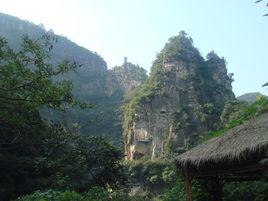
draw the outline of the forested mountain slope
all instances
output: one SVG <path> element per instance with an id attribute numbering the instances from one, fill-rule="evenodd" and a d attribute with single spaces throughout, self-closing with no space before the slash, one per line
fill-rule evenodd
<path id="1" fill-rule="evenodd" d="M 10 46 L 17 50 L 20 46 L 22 36 L 26 34 L 35 39 L 40 37 L 45 34 L 55 36 L 57 42 L 54 43 L 51 56 L 51 62 L 56 64 L 66 60 L 70 60 L 82 65 L 76 72 L 71 72 L 63 77 L 72 80 L 74 87 L 73 92 L 76 97 L 86 102 L 92 103 L 95 106 L 91 109 L 83 111 L 77 108 L 70 110 L 66 114 L 62 114 L 47 110 L 42 111 L 43 116 L 53 120 L 62 119 L 63 115 L 70 128 L 86 135 L 101 135 L 113 140 L 115 142 L 122 141 L 122 113 L 120 107 L 124 98 L 124 94 L 128 92 L 144 82 L 147 76 L 146 71 L 139 67 L 130 63 L 129 63 L 108 71 L 106 63 L 103 58 L 96 53 L 88 50 L 76 44 L 65 37 L 53 34 L 53 31 L 46 31 L 41 24 L 38 26 L 30 22 L 5 14 L 0 14 L 0 36 L 7 39 Z M 136 77 L 131 76 L 137 70 Z M 122 77 L 129 82 L 123 82 Z M 63 79 L 59 77 L 55 79 Z M 130 83 L 130 87 L 126 86 Z"/>

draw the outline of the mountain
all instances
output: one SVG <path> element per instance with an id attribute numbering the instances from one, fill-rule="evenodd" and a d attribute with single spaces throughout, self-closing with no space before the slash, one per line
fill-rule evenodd
<path id="1" fill-rule="evenodd" d="M 125 105 L 124 118 L 125 146 L 126 158 L 130 160 L 142 158 L 153 159 L 164 157 L 171 157 L 187 149 L 196 142 L 201 134 L 214 130 L 218 127 L 220 120 L 220 115 L 226 101 L 235 99 L 231 86 L 232 76 L 227 74 L 226 63 L 224 59 L 219 57 L 213 52 L 209 53 L 205 60 L 200 54 L 197 48 L 193 47 L 193 41 L 184 31 L 177 36 L 170 38 L 163 49 L 154 61 L 150 75 L 145 84 L 138 90 L 133 95 L 129 103 Z"/>
<path id="2" fill-rule="evenodd" d="M 146 71 L 142 68 L 129 62 L 121 66 L 118 66 L 113 69 L 107 69 L 107 65 L 103 58 L 96 53 L 80 46 L 71 41 L 67 38 L 53 33 L 53 31 L 46 31 L 42 25 L 38 26 L 30 22 L 5 14 L 0 13 L 0 36 L 6 38 L 10 46 L 14 49 L 19 49 L 22 36 L 27 35 L 34 39 L 38 38 L 45 34 L 48 34 L 57 38 L 57 42 L 53 46 L 50 62 L 57 64 L 65 60 L 71 60 L 83 65 L 75 72 L 71 72 L 57 79 L 68 79 L 72 81 L 74 86 L 73 92 L 76 97 L 86 102 L 94 104 L 94 108 L 87 110 L 81 110 L 77 108 L 73 108 L 64 115 L 69 127 L 72 128 L 73 123 L 78 123 L 78 132 L 85 135 L 101 135 L 115 143 L 123 143 L 122 132 L 122 114 L 121 105 L 124 101 L 124 95 L 143 83 L 147 77 Z M 54 120 L 58 120 L 62 119 L 62 114 L 55 111 L 42 110 L 42 116 Z"/>
<path id="3" fill-rule="evenodd" d="M 252 103 L 258 100 L 259 97 L 264 96 L 266 95 L 264 95 L 259 92 L 252 92 L 250 93 L 246 93 L 242 95 L 237 97 L 237 98 L 239 101 L 243 101 L 248 103 Z"/>
<path id="4" fill-rule="evenodd" d="M 125 93 L 130 92 L 134 90 L 141 85 L 142 85 L 147 78 L 146 70 L 145 70 L 141 67 L 139 65 L 135 65 L 127 61 L 127 57 L 125 57 L 124 62 L 122 66 L 115 66 L 111 71 L 111 73 L 115 75 L 115 76 L 118 81 L 118 86 L 122 87 L 121 88 Z"/>

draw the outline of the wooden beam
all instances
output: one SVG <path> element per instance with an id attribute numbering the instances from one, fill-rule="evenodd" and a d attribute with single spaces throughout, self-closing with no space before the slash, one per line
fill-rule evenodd
<path id="1" fill-rule="evenodd" d="M 261 172 L 263 170 L 267 169 L 267 167 L 262 166 L 259 164 L 254 164 L 252 165 L 244 166 L 242 165 L 238 167 L 229 168 L 223 169 L 213 170 L 213 169 L 202 171 L 188 171 L 192 173 L 191 174 L 196 176 L 197 177 L 212 177 L 216 175 L 233 175 L 237 174 L 244 175 L 252 175 L 252 174 Z"/>
<path id="2" fill-rule="evenodd" d="M 220 180 L 223 181 L 227 182 L 248 181 L 257 181 L 264 178 L 262 177 L 264 176 L 259 175 L 253 176 L 235 175 L 223 175 Z M 204 176 L 205 177 L 195 177 L 195 179 L 203 180 L 207 180 L 211 178 L 212 177 L 208 177 Z"/>
<path id="3" fill-rule="evenodd" d="M 187 196 L 186 200 L 188 201 L 192 201 L 192 179 L 191 175 L 187 172 L 186 172 L 185 176 L 185 180 L 186 196 Z"/>
<path id="4" fill-rule="evenodd" d="M 218 176 L 217 176 L 213 178 L 212 181 L 212 191 L 213 201 L 222 201 L 222 185 Z"/>

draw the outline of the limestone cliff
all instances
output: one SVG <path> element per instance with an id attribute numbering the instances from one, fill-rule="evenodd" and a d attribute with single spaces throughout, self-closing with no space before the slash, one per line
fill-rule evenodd
<path id="1" fill-rule="evenodd" d="M 130 160 L 146 157 L 152 159 L 163 157 L 171 157 L 171 155 L 181 152 L 194 142 L 199 135 L 205 132 L 215 129 L 220 119 L 220 114 L 226 100 L 234 99 L 231 83 L 232 81 L 231 77 L 227 75 L 227 71 L 224 58 L 220 58 L 212 51 L 205 60 L 193 45 L 192 39 L 184 32 L 181 32 L 179 36 L 172 37 L 157 57 L 153 64 L 151 73 L 148 80 L 138 92 L 136 92 L 129 103 L 125 107 L 125 121 L 124 125 L 125 133 L 125 150 L 127 159 Z"/>

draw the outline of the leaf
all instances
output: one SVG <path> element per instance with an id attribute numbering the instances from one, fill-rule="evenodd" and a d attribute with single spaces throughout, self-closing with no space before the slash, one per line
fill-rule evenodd
<path id="1" fill-rule="evenodd" d="M 264 87 L 268 86 L 268 82 L 264 84 L 261 86 Z M 268 16 L 268 14 L 265 15 Z"/>

